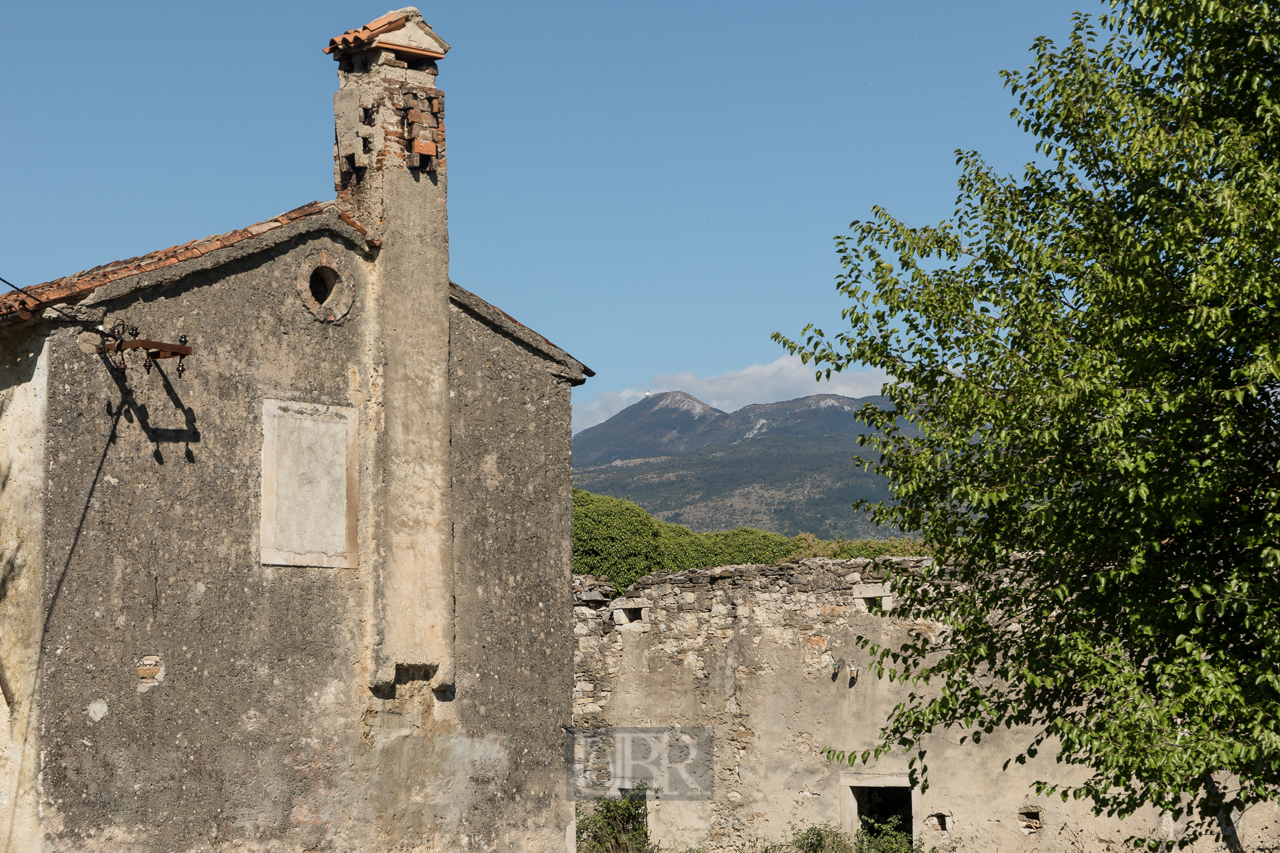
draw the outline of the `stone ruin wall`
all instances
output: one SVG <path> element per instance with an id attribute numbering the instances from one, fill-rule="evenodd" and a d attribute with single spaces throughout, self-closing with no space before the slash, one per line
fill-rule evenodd
<path id="1" fill-rule="evenodd" d="M 611 581 L 589 575 L 573 576 L 575 653 L 574 717 L 576 725 L 602 725 L 621 665 L 625 635 L 655 632 L 663 638 L 661 647 L 682 667 L 692 669 L 697 679 L 708 679 L 703 660 L 708 652 L 724 648 L 743 625 L 758 626 L 762 636 L 778 643 L 793 642 L 803 633 L 807 660 L 829 672 L 834 661 L 823 638 L 822 627 L 848 625 L 847 613 L 865 614 L 880 607 L 885 593 L 884 578 L 891 562 L 902 568 L 921 565 L 927 558 L 893 558 L 838 560 L 815 558 L 794 566 L 739 565 L 674 573 L 656 573 L 640 579 L 622 597 L 614 598 Z M 642 612 L 636 621 L 627 616 L 638 609 Z"/>
<path id="2" fill-rule="evenodd" d="M 770 784 L 751 791 L 750 778 L 764 750 L 784 751 L 826 777 L 830 767 L 817 753 L 825 744 L 803 726 L 777 729 L 762 723 L 753 691 L 735 688 L 780 674 L 772 653 L 756 659 L 742 648 L 790 651 L 800 677 L 829 683 L 834 664 L 852 650 L 834 647 L 830 637 L 832 628 L 847 628 L 851 614 L 867 617 L 882 604 L 886 561 L 809 560 L 799 566 L 742 565 L 646 576 L 614 600 L 611 582 L 590 576 L 574 576 L 574 726 L 581 731 L 628 726 L 712 726 L 716 737 L 714 794 L 711 801 L 667 802 L 660 793 L 652 808 L 651 831 L 667 850 L 701 843 L 716 851 L 747 849 L 755 841 L 783 837 L 789 821 L 838 822 L 838 809 L 822 809 L 810 816 L 802 801 L 780 811 L 754 801 L 770 799 Z M 581 782 L 598 790 L 610 770 L 597 753 L 583 765 L 574 768 Z"/>
<path id="3" fill-rule="evenodd" d="M 900 797 L 909 797 L 913 832 L 940 850 L 1121 851 L 1128 835 L 1171 837 L 1178 829 L 1156 813 L 1141 813 L 1124 822 L 1092 815 L 1085 803 L 1035 797 L 1034 780 L 1072 772 L 1053 762 L 1050 748 L 1024 766 L 1002 764 L 1031 741 L 1028 731 L 997 731 L 978 746 L 959 743 L 959 734 L 947 732 L 927 737 L 930 790 L 906 790 L 907 755 L 889 755 L 856 768 L 828 763 L 818 751 L 825 746 L 858 751 L 872 747 L 891 708 L 904 698 L 905 688 L 865 672 L 868 655 L 853 642 L 857 634 L 897 646 L 913 629 L 930 628 L 893 617 L 886 572 L 919 566 L 925 558 L 817 559 L 782 566 L 744 565 L 646 576 L 615 600 L 609 582 L 589 576 L 574 576 L 574 726 L 579 734 L 626 727 L 711 727 L 714 731 L 714 782 L 711 799 L 679 800 L 660 793 L 650 801 L 650 830 L 665 851 L 698 845 L 717 853 L 754 850 L 789 836 L 794 826 L 829 822 L 852 832 L 869 791 L 897 784 Z M 580 787 L 609 785 L 609 761 L 578 743 L 571 775 Z M 1272 837 L 1277 820 L 1273 808 L 1240 826 L 1243 840 Z M 848 677 L 850 663 L 860 671 L 856 679 Z"/>

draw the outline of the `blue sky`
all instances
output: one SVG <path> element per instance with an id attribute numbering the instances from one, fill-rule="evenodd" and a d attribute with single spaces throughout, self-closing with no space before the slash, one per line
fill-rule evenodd
<path id="1" fill-rule="evenodd" d="M 448 98 L 452 277 L 577 356 L 598 374 L 574 393 L 575 431 L 603 419 L 651 389 L 683 389 L 723 409 L 828 391 L 858 395 L 878 391 L 880 377 L 854 374 L 824 389 L 769 341 L 770 332 L 797 333 L 809 320 L 834 330 L 840 321 L 832 238 L 878 203 L 912 224 L 935 222 L 949 215 L 955 198 L 955 148 L 977 149 L 1002 171 L 1018 171 L 1033 151 L 1007 116 L 1012 105 L 997 72 L 1027 66 L 1034 36 L 1066 37 L 1073 10 L 1100 11 L 1092 0 L 945 2 L 479 2 L 421 5 L 425 18 L 452 46 L 438 79 Z M 119 2 L 5 3 L 0 20 L 6 39 L 6 81 L 0 92 L 5 203 L 0 211 L 0 275 L 22 286 L 255 222 L 316 199 L 332 198 L 332 93 L 336 86 L 335 64 L 321 52 L 330 37 L 388 11 L 387 2 Z"/>

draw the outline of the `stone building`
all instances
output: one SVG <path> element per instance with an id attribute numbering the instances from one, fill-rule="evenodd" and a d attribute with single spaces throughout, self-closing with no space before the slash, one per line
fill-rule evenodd
<path id="1" fill-rule="evenodd" d="M 8 851 L 564 850 L 573 825 L 563 773 L 564 730 L 570 723 L 570 389 L 592 373 L 571 356 L 448 279 L 446 102 L 435 75 L 449 46 L 409 7 L 331 40 L 341 86 L 334 98 L 336 200 L 304 206 L 246 228 L 73 275 L 0 298 L 0 651 L 8 711 L 0 738 L 0 849 Z"/>
<path id="2" fill-rule="evenodd" d="M 1026 731 L 998 730 L 975 745 L 945 731 L 926 738 L 930 785 L 927 792 L 911 785 L 906 754 L 885 756 L 867 765 L 834 765 L 819 753 L 823 746 L 859 751 L 871 748 L 892 707 L 905 698 L 906 687 L 865 672 L 867 655 L 853 640 L 860 634 L 879 644 L 901 645 L 911 631 L 934 631 L 933 625 L 908 623 L 893 616 L 891 590 L 883 579 L 890 562 L 909 567 L 908 557 L 876 560 L 809 560 L 789 566 L 735 566 L 645 577 L 616 600 L 608 583 L 575 576 L 575 785 L 587 794 L 617 793 L 644 781 L 663 789 L 650 802 L 650 833 L 667 851 L 698 845 L 716 853 L 752 851 L 789 836 L 793 827 L 829 823 L 854 832 L 865 815 L 883 821 L 895 816 L 930 848 L 946 851 L 1096 851 L 1121 853 L 1129 836 L 1176 840 L 1180 829 L 1166 816 L 1148 810 L 1125 821 L 1092 815 L 1086 802 L 1035 796 L 1034 781 L 1048 777 L 1070 783 L 1084 778 L 1055 763 L 1050 746 L 1025 764 L 1002 765 L 1031 741 Z M 1236 819 L 1240 850 L 1275 849 L 1280 836 L 1280 813 L 1270 804 Z M 1206 839 L 1196 849 L 1223 850 L 1222 844 Z"/>

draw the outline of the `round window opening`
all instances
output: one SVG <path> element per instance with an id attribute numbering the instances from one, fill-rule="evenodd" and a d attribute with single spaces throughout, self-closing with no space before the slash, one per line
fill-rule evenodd
<path id="1" fill-rule="evenodd" d="M 304 306 L 318 321 L 327 323 L 336 322 L 344 318 L 351 309 L 354 297 L 351 270 L 343 258 L 328 250 L 321 250 L 307 255 L 297 272 L 297 290 Z"/>
<path id="2" fill-rule="evenodd" d="M 321 266 L 313 270 L 309 278 L 309 290 L 314 300 L 321 305 L 326 305 L 337 287 L 338 283 L 338 275 L 333 269 L 325 266 Z"/>

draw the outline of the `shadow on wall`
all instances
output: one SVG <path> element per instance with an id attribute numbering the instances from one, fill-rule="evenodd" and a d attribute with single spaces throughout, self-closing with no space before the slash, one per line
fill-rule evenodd
<path id="1" fill-rule="evenodd" d="M 157 428 L 152 425 L 147 404 L 139 404 L 127 381 L 128 371 L 116 365 L 105 352 L 99 351 L 99 358 L 120 393 L 120 402 L 114 406 L 108 401 L 106 411 L 112 422 L 102 449 L 71 543 L 47 604 L 41 636 L 40 659 L 44 656 L 44 644 L 65 578 L 80 542 L 85 522 L 99 483 L 110 448 L 117 440 L 120 419 L 138 424 L 149 442 L 154 445 L 153 457 L 158 464 L 165 464 L 165 459 L 160 447 L 162 443 L 185 443 L 184 458 L 189 464 L 196 461 L 191 444 L 201 441 L 193 408 L 184 404 L 162 366 L 156 361 L 152 366 L 158 375 L 168 398 L 183 415 L 186 426 L 179 428 Z"/>
<path id="2" fill-rule="evenodd" d="M 165 459 L 160 447 L 162 443 L 185 443 L 184 457 L 187 462 L 196 462 L 191 445 L 199 442 L 201 438 L 193 409 L 183 403 L 163 367 L 157 361 L 153 366 L 159 377 L 166 394 L 176 409 L 183 414 L 185 426 L 181 428 L 157 428 L 152 426 L 147 405 L 138 403 L 134 394 L 127 382 L 127 371 L 117 368 L 105 353 L 99 356 L 120 393 L 120 404 L 114 408 L 108 403 L 107 414 L 118 419 L 122 415 L 128 423 L 136 421 L 146 437 L 154 446 L 153 457 L 158 464 L 165 464 Z M 116 438 L 114 422 L 108 443 L 108 447 Z"/>
<path id="3" fill-rule="evenodd" d="M 23 543 L 21 536 L 16 536 L 10 541 L 0 541 L 0 605 L 4 604 L 14 583 L 22 574 L 24 563 L 21 558 Z M 7 710 L 12 712 L 14 705 L 14 698 L 2 656 L 0 656 L 0 692 L 3 696 Z M 12 461 L 6 461 L 0 469 L 0 497 L 8 487 L 12 471 Z M 8 398 L 0 395 L 0 420 L 8 407 Z"/>
<path id="4" fill-rule="evenodd" d="M 11 541 L 5 542 L 0 542 L 0 605 L 6 600 L 11 584 L 20 576 L 22 567 L 19 557 L 22 544 L 21 538 L 16 538 Z M 0 495 L 2 495 L 7 487 L 12 467 L 11 463 L 5 463 L 0 469 Z M 5 405 L 0 400 L 0 417 L 3 417 Z"/>

